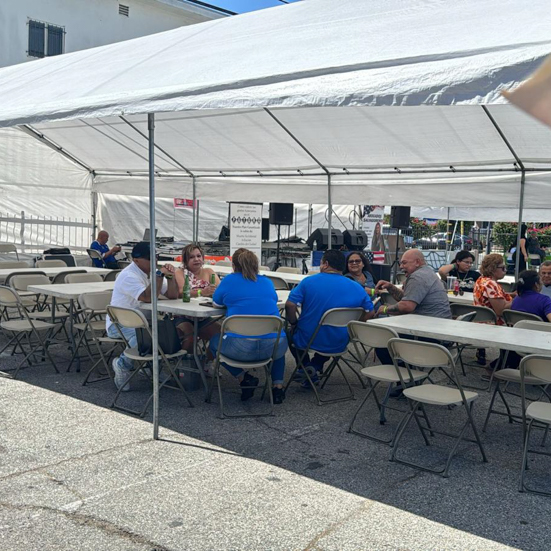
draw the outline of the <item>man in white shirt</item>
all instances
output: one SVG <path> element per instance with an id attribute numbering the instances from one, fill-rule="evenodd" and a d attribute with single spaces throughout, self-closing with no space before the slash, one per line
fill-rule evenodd
<path id="1" fill-rule="evenodd" d="M 150 246 L 148 242 L 140 242 L 135 245 L 132 251 L 133 262 L 120 273 L 116 280 L 111 301 L 112 306 L 138 309 L 140 302 L 151 302 L 151 285 L 149 277 L 151 267 L 150 258 Z M 166 264 L 161 269 L 156 271 L 156 283 L 158 294 L 162 294 L 171 299 L 178 298 L 178 287 L 174 275 L 175 268 L 170 264 Z M 116 386 L 124 391 L 131 390 L 127 382 L 134 363 L 123 355 L 114 359 L 112 364 L 115 376 L 114 381 Z M 129 328 L 120 328 L 132 349 L 137 346 L 136 330 Z M 107 315 L 106 322 L 107 335 L 113 338 L 121 338 L 118 330 Z"/>
<path id="2" fill-rule="evenodd" d="M 539 274 L 542 282 L 542 286 L 541 293 L 551 297 L 551 261 L 545 261 L 541 264 Z"/>

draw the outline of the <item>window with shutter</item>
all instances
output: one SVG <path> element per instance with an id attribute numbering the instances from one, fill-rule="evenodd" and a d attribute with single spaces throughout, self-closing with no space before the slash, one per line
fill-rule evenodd
<path id="1" fill-rule="evenodd" d="M 44 23 L 39 22 L 30 20 L 29 23 L 29 36 L 28 55 L 41 58 L 45 56 L 45 27 Z"/>
<path id="2" fill-rule="evenodd" d="M 48 25 L 48 44 L 47 55 L 50 56 L 59 55 L 63 53 L 63 40 L 64 32 L 63 28 L 56 26 L 52 25 Z"/>

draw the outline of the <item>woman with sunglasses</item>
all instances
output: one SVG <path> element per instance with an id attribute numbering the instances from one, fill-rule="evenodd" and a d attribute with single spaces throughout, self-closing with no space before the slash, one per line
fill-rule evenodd
<path id="1" fill-rule="evenodd" d="M 374 296 L 374 289 L 377 282 L 376 278 L 374 276 L 369 263 L 365 255 L 361 252 L 354 251 L 348 255 L 344 273 L 345 277 L 354 280 L 364 288 L 369 296 Z"/>
<path id="2" fill-rule="evenodd" d="M 506 275 L 506 267 L 502 255 L 498 254 L 490 254 L 485 256 L 480 266 L 481 276 L 476 282 L 474 288 L 474 304 L 484 306 L 490 308 L 497 314 L 497 325 L 504 325 L 505 323 L 502 317 L 503 310 L 511 308 L 513 296 L 505 292 L 498 282 Z"/>
<path id="3" fill-rule="evenodd" d="M 468 251 L 463 250 L 458 252 L 451 264 L 443 265 L 438 271 L 441 278 L 445 283 L 448 277 L 456 277 L 459 283 L 461 290 L 465 292 L 473 292 L 475 283 L 482 275 L 477 271 L 472 269 L 475 258 L 473 254 Z"/>

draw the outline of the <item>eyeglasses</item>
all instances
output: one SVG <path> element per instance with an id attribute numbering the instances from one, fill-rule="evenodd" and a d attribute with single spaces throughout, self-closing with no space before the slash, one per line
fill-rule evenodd
<path id="1" fill-rule="evenodd" d="M 497 266 L 497 269 L 505 270 L 507 268 L 503 265 L 499 265 L 501 266 Z"/>
<path id="2" fill-rule="evenodd" d="M 357 260 L 351 259 L 353 260 L 348 260 L 348 263 L 351 264 L 357 264 L 362 263 L 362 260 L 360 259 L 355 259 Z"/>

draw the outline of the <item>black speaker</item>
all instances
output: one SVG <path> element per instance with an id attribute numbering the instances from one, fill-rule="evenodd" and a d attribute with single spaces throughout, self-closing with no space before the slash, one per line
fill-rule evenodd
<path id="1" fill-rule="evenodd" d="M 367 237 L 366 233 L 360 230 L 346 230 L 343 234 L 344 243 L 349 250 L 364 250 L 367 246 Z"/>
<path id="2" fill-rule="evenodd" d="M 370 266 L 374 277 L 376 281 L 383 280 L 387 281 L 391 281 L 391 266 L 388 264 L 377 264 L 371 263 Z"/>
<path id="3" fill-rule="evenodd" d="M 317 250 L 327 250 L 329 243 L 329 230 L 326 228 L 318 228 L 310 235 L 306 243 L 310 249 Z M 344 244 L 342 232 L 336 229 L 331 229 L 331 247 L 338 249 Z"/>
<path id="4" fill-rule="evenodd" d="M 410 207 L 391 206 L 390 223 L 390 227 L 396 229 L 405 229 L 409 228 L 410 224 Z"/>
<path id="5" fill-rule="evenodd" d="M 268 241 L 270 237 L 270 222 L 268 218 L 262 218 L 262 222 L 261 239 L 263 241 Z"/>
<path id="6" fill-rule="evenodd" d="M 292 225 L 293 221 L 294 205 L 289 203 L 270 203 L 269 208 L 269 223 L 275 225 Z"/>

